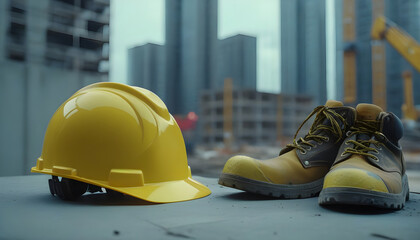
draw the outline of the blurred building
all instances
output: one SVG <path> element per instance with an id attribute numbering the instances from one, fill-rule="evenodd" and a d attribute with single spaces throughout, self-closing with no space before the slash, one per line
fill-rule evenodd
<path id="1" fill-rule="evenodd" d="M 2 76 L 0 84 L 0 107 L 2 111 L 0 122 L 0 176 L 27 174 L 41 153 L 44 134 L 50 118 L 58 107 L 77 90 L 85 85 L 100 81 L 107 81 L 108 77 L 109 21 L 110 17 L 109 0 L 39 0 L 35 1 L 13 0 L 1 0 L 0 5 L 0 71 Z"/>
<path id="2" fill-rule="evenodd" d="M 134 47 L 128 50 L 128 84 L 145 88 L 153 92 L 159 96 L 166 103 L 166 89 L 165 60 L 165 51 L 164 46 L 156 44 L 148 43 L 143 45 Z"/>
<path id="3" fill-rule="evenodd" d="M 313 96 L 315 104 L 321 105 L 325 103 L 327 97 L 326 74 L 326 43 L 325 20 L 325 0 L 283 0 L 280 2 L 281 12 L 281 66 L 282 92 L 290 94 L 305 94 Z"/>
<path id="4" fill-rule="evenodd" d="M 251 89 L 256 90 L 257 86 L 256 79 L 257 55 L 256 57 L 257 47 L 257 40 L 255 37 L 239 34 L 234 36 L 219 40 L 219 51 L 217 61 L 217 78 L 212 83 L 212 89 L 219 89 L 223 88 L 224 80 L 227 78 L 231 78 L 236 89 Z"/>
<path id="5" fill-rule="evenodd" d="M 413 68 L 409 64 L 394 48 L 387 43 L 373 42 L 370 35 L 373 22 L 378 15 L 384 15 L 389 19 L 398 25 L 418 41 L 420 41 L 420 1 L 416 0 L 375 0 L 371 1 L 357 0 L 342 0 L 335 1 L 336 17 L 336 27 L 338 55 L 337 56 L 337 82 L 339 96 L 346 96 L 345 91 L 348 90 L 348 86 L 354 86 L 354 100 L 349 102 L 355 104 L 362 102 L 376 102 L 373 98 L 373 93 L 379 91 L 379 89 L 374 88 L 372 82 L 374 78 L 372 70 L 373 61 L 382 61 L 377 58 L 383 58 L 384 63 L 383 70 L 385 79 L 382 80 L 385 87 L 384 92 L 385 98 L 383 107 L 388 111 L 393 112 L 399 116 L 402 116 L 401 107 L 404 101 L 404 93 L 402 73 L 406 70 L 410 70 L 413 74 L 413 84 L 414 102 L 420 105 L 420 96 L 415 89 L 420 89 L 420 74 Z M 342 60 L 346 54 L 355 54 L 355 67 L 350 71 L 355 73 L 354 84 L 351 79 L 346 80 L 346 71 L 345 67 L 346 63 Z M 372 56 L 372 46 L 377 46 L 379 45 L 385 46 L 383 52 Z M 349 35 L 353 35 L 350 41 L 347 39 Z"/>
<path id="6" fill-rule="evenodd" d="M 397 114 L 401 113 L 401 106 L 404 101 L 404 93 L 402 73 L 407 69 L 413 73 L 413 90 L 414 103 L 418 105 L 420 104 L 420 73 L 415 70 L 393 47 L 386 43 L 386 73 L 387 81 L 386 79 L 387 89 L 387 111 L 391 111 Z M 396 1 L 392 0 L 385 0 L 385 13 L 387 17 L 393 21 L 418 41 L 420 42 L 420 0 L 400 0 Z"/>
<path id="7" fill-rule="evenodd" d="M 166 0 L 166 30 L 165 34 L 166 42 L 166 64 L 167 86 L 166 101 L 169 109 L 172 113 L 181 114 L 185 114 L 189 112 L 198 110 L 199 94 L 201 90 L 210 88 L 213 81 L 216 76 L 215 66 L 217 55 L 217 32 L 218 4 L 217 0 Z"/>
<path id="8" fill-rule="evenodd" d="M 272 145 L 283 137 L 293 137 L 298 128 L 312 110 L 313 102 L 313 98 L 303 95 L 277 94 L 258 92 L 254 89 L 245 89 L 235 90 L 235 87 L 232 94 L 232 111 L 233 118 L 232 123 L 233 129 L 233 139 L 236 144 Z M 200 99 L 200 104 L 202 111 L 200 118 L 202 122 L 200 132 L 201 141 L 206 144 L 211 145 L 223 143 L 225 134 L 224 125 L 224 95 L 223 88 L 219 90 L 208 90 L 203 92 Z M 301 131 L 306 132 L 309 127 L 307 123 Z"/>

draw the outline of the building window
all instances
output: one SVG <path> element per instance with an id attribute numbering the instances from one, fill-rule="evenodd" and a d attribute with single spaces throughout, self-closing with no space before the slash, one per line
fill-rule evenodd
<path id="1" fill-rule="evenodd" d="M 53 1 L 64 3 L 70 5 L 75 5 L 75 0 L 55 0 Z"/>
<path id="2" fill-rule="evenodd" d="M 8 47 L 7 56 L 10 60 L 19 61 L 25 61 L 25 44 L 26 26 L 22 24 L 11 22 L 9 27 L 8 34 Z"/>
<path id="3" fill-rule="evenodd" d="M 93 32 L 97 32 L 101 33 L 104 31 L 102 31 L 104 26 L 106 26 L 106 24 L 95 21 L 89 20 L 87 24 L 87 30 Z"/>
<path id="4" fill-rule="evenodd" d="M 80 47 L 81 48 L 92 50 L 102 49 L 101 48 L 103 43 L 101 41 L 97 41 L 93 39 L 83 38 L 85 37 L 80 37 L 80 43 L 79 41 Z"/>
<path id="5" fill-rule="evenodd" d="M 255 122 L 252 122 L 247 121 L 243 122 L 243 127 L 246 128 L 255 128 L 256 126 Z"/>
<path id="6" fill-rule="evenodd" d="M 47 33 L 47 43 L 51 43 L 66 46 L 73 46 L 73 36 L 65 33 L 56 32 L 54 31 L 48 30 Z"/>

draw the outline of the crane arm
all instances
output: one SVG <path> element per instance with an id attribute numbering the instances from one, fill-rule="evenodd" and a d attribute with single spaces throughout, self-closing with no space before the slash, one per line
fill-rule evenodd
<path id="1" fill-rule="evenodd" d="M 372 39 L 377 40 L 381 40 L 385 39 L 420 73 L 420 44 L 411 36 L 391 21 L 386 19 L 383 17 L 378 17 L 374 23 L 372 28 L 371 35 Z"/>

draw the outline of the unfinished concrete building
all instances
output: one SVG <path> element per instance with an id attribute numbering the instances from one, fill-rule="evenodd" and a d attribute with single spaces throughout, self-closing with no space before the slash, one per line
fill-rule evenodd
<path id="1" fill-rule="evenodd" d="M 273 145 L 284 137 L 289 138 L 293 136 L 300 125 L 310 112 L 312 111 L 314 104 L 313 98 L 305 95 L 297 95 L 277 94 L 258 92 L 254 90 L 241 89 L 232 91 L 232 117 L 231 130 L 226 129 L 224 122 L 227 118 L 224 115 L 226 104 L 224 101 L 224 90 L 209 90 L 202 93 L 200 101 L 202 111 L 200 115 L 201 126 L 200 133 L 202 144 L 212 145 L 224 142 L 224 139 L 232 132 L 234 144 Z M 307 124 L 301 131 L 306 133 L 311 124 Z"/>
<path id="2" fill-rule="evenodd" d="M 110 0 L 2 0 L 0 4 L 0 72 L 2 77 L 0 84 L 0 106 L 3 112 L 7 113 L 0 117 L 0 159 L 10 159 L 0 163 L 0 175 L 17 175 L 29 173 L 36 160 L 40 155 L 42 148 L 43 137 L 50 118 L 59 106 L 76 91 L 86 85 L 96 82 L 108 80 L 108 67 L 110 4 Z"/>
<path id="3" fill-rule="evenodd" d="M 83 72 L 107 73 L 107 67 L 109 43 L 109 0 L 42 0 L 36 1 L 11 0 L 2 2 L 0 7 L 2 21 L 0 27 L 2 35 L 0 41 L 4 47 L 0 50 L 1 56 L 9 60 L 28 63 L 41 62 L 46 66 L 51 66 L 64 69 L 79 70 Z"/>

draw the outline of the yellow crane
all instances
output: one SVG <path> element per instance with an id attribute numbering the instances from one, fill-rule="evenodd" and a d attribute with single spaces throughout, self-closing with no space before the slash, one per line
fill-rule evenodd
<path id="1" fill-rule="evenodd" d="M 372 27 L 371 36 L 372 40 L 385 40 L 401 54 L 419 73 L 420 71 L 420 44 L 411 36 L 391 21 L 386 19 L 382 16 L 375 19 L 375 21 Z M 417 120 L 420 115 L 417 111 L 414 106 L 413 96 L 412 77 L 410 72 L 407 71 L 403 73 L 404 85 L 404 93 L 405 99 L 402 108 L 405 119 Z"/>

